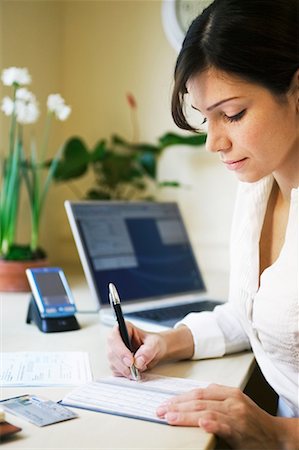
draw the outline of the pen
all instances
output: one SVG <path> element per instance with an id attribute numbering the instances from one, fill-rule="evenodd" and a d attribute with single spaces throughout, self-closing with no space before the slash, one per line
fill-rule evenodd
<path id="1" fill-rule="evenodd" d="M 120 298 L 116 288 L 113 283 L 109 283 L 109 297 L 110 303 L 114 310 L 119 327 L 120 334 L 123 341 L 127 348 L 133 353 L 130 340 L 127 329 L 122 312 Z M 138 370 L 134 364 L 130 368 L 132 377 L 136 382 L 141 378 Z"/>

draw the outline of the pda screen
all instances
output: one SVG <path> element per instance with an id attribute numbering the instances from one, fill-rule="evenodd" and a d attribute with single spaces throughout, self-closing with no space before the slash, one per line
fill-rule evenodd
<path id="1" fill-rule="evenodd" d="M 43 273 L 36 273 L 35 276 L 39 291 L 42 297 L 45 304 L 48 305 L 55 305 L 70 304 L 70 301 L 62 281 L 58 273 L 56 272 L 45 272 Z"/>

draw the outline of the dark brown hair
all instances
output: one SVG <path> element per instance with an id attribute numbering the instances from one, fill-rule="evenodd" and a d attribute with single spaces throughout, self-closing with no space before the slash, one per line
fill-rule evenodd
<path id="1" fill-rule="evenodd" d="M 227 73 L 234 74 L 247 81 L 261 85 L 269 89 L 273 94 L 280 95 L 288 92 L 292 78 L 299 66 L 299 35 L 298 0 L 216 0 L 194 20 L 187 33 L 177 60 L 174 75 L 174 87 L 172 97 L 172 114 L 174 121 L 179 128 L 196 131 L 187 121 L 184 112 L 184 94 L 186 94 L 186 82 L 193 76 L 203 71 L 209 67 L 213 67 Z"/>

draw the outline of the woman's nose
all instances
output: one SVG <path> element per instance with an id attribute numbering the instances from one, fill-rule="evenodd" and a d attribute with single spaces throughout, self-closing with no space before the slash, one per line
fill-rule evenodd
<path id="1" fill-rule="evenodd" d="M 215 152 L 224 151 L 230 149 L 231 145 L 231 142 L 228 136 L 225 132 L 221 127 L 217 127 L 213 125 L 209 124 L 207 132 L 207 137 L 205 146 L 207 151 L 211 152 Z"/>

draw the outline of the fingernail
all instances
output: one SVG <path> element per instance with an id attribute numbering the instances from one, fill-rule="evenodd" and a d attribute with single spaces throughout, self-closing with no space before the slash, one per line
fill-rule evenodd
<path id="1" fill-rule="evenodd" d="M 169 422 L 176 422 L 178 420 L 178 416 L 179 417 L 177 412 L 170 412 L 166 413 L 165 417 L 168 423 Z"/>
<path id="2" fill-rule="evenodd" d="M 159 417 L 160 415 L 160 417 L 165 415 L 167 411 L 167 410 L 166 406 L 160 405 L 162 406 L 158 407 L 156 412 Z"/>
<path id="3" fill-rule="evenodd" d="M 208 422 L 206 419 L 199 419 L 198 423 L 199 425 L 199 427 L 204 428 L 207 426 Z"/>
<path id="4" fill-rule="evenodd" d="M 126 367 L 131 367 L 132 363 L 132 360 L 127 357 L 124 357 L 123 360 L 124 365 L 128 366 Z"/>
<path id="5" fill-rule="evenodd" d="M 142 356 L 137 358 L 136 358 L 135 362 L 135 366 L 139 369 L 141 370 L 145 368 L 145 361 L 143 357 Z"/>

